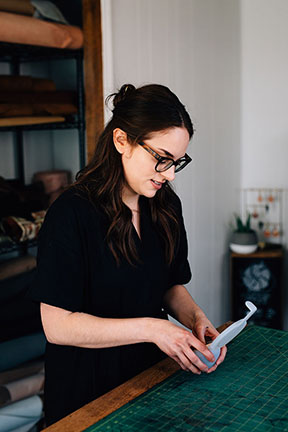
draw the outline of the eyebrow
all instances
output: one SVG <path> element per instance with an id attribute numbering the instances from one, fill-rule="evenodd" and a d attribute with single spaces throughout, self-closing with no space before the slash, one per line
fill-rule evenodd
<path id="1" fill-rule="evenodd" d="M 168 156 L 172 158 L 174 158 L 174 155 L 173 155 L 169 152 L 163 149 L 159 149 L 159 151 L 161 151 L 167 155 Z"/>

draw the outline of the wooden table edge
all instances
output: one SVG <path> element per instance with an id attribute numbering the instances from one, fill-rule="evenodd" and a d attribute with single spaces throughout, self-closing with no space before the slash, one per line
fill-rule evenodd
<path id="1" fill-rule="evenodd" d="M 166 358 L 160 362 L 112 390 L 108 392 L 77 410 L 49 427 L 44 429 L 43 432 L 79 432 L 83 431 L 105 417 L 161 382 L 179 370 L 180 366 L 170 358 Z M 229 321 L 216 329 L 220 332 L 233 323 Z"/>

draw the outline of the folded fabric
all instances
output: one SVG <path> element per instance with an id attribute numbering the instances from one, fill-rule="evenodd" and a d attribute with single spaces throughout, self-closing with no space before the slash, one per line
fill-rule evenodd
<path id="1" fill-rule="evenodd" d="M 14 1 L 8 0 L 0 0 L 0 10 L 10 12 L 32 16 L 34 12 L 34 8 L 30 1 L 31 0 L 12 0 Z"/>
<path id="2" fill-rule="evenodd" d="M 23 218 L 15 216 L 7 216 L 2 219 L 2 224 L 6 234 L 10 236 L 13 240 L 20 243 L 28 240 L 32 240 L 37 237 L 44 220 L 44 218 L 39 218 L 33 221 Z"/>
<path id="3" fill-rule="evenodd" d="M 46 19 L 50 20 L 64 24 L 69 24 L 56 5 L 50 1 L 42 0 L 31 0 L 32 5 L 35 7 L 34 17 L 36 17 L 42 19 Z"/>
<path id="4" fill-rule="evenodd" d="M 11 432 L 14 430 L 18 431 L 25 426 L 30 425 L 30 428 L 38 422 L 42 416 L 43 403 L 39 396 L 36 395 L 19 401 L 5 407 L 0 408 L 0 418 L 1 432 Z"/>
<path id="5" fill-rule="evenodd" d="M 83 46 L 83 31 L 78 27 L 43 21 L 36 18 L 13 14 L 12 13 L 0 12 L 0 40 L 4 42 L 26 44 L 59 48 L 78 49 Z"/>
<path id="6" fill-rule="evenodd" d="M 20 400 L 38 394 L 43 391 L 44 381 L 44 369 L 37 374 L 32 375 L 3 385 L 0 385 L 0 407 Z"/>
<path id="7" fill-rule="evenodd" d="M 0 75 L 0 89 L 2 94 L 2 91 L 8 92 L 37 92 L 37 91 L 41 92 L 56 91 L 56 87 L 54 82 L 51 79 L 37 78 L 31 76 L 27 76 L 21 75 L 22 76 Z"/>
<path id="8" fill-rule="evenodd" d="M 21 380 L 19 379 L 25 378 L 38 373 L 43 370 L 44 366 L 44 360 L 32 360 L 16 368 L 2 372 L 0 374 L 0 385 L 3 385 L 8 383 L 12 381 Z"/>
<path id="9" fill-rule="evenodd" d="M 35 334 L 24 336 L 23 337 L 0 343 L 0 372 L 14 368 L 24 363 L 33 359 L 36 359 L 44 355 L 46 343 L 46 339 L 43 332 L 40 332 Z"/>
<path id="10" fill-rule="evenodd" d="M 28 254 L 21 257 L 14 258 L 6 261 L 2 263 L 0 263 L 0 280 L 15 276 L 22 273 L 29 271 L 35 268 L 36 266 L 36 258 L 33 256 Z"/>
<path id="11" fill-rule="evenodd" d="M 37 422 L 33 421 L 35 422 L 28 423 L 21 427 L 17 427 L 16 429 L 10 430 L 8 431 L 11 432 L 35 432 L 39 430 L 37 429 L 35 429 Z"/>

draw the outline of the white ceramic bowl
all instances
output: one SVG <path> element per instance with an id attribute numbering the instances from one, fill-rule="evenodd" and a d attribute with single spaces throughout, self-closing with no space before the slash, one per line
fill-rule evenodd
<path id="1" fill-rule="evenodd" d="M 241 245 L 233 243 L 230 243 L 230 249 L 234 252 L 240 254 L 248 254 L 252 253 L 256 251 L 258 247 L 258 244 L 250 245 Z"/>

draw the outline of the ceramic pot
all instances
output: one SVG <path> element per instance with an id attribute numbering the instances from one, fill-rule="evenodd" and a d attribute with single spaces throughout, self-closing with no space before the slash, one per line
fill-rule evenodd
<path id="1" fill-rule="evenodd" d="M 252 253 L 256 251 L 258 246 L 258 240 L 257 235 L 255 231 L 250 231 L 252 232 L 234 232 L 232 235 L 230 244 L 230 248 L 233 252 L 241 254 L 247 254 Z"/>

